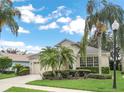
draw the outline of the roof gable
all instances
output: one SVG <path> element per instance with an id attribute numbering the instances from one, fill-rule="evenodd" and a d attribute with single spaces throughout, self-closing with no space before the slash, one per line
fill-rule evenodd
<path id="1" fill-rule="evenodd" d="M 75 46 L 77 46 L 79 49 L 80 45 L 80 42 L 74 42 L 70 40 L 66 39 L 63 40 L 55 46 L 58 46 L 65 42 L 68 42 Z M 92 46 L 87 46 L 86 51 L 87 49 L 87 53 L 98 53 L 98 48 L 90 47 Z M 106 52 L 102 50 L 104 53 Z"/>
<path id="2" fill-rule="evenodd" d="M 70 40 L 66 39 L 63 40 L 54 46 L 60 46 L 62 43 L 67 42 L 71 43 L 72 44 L 76 44 L 76 43 Z"/>

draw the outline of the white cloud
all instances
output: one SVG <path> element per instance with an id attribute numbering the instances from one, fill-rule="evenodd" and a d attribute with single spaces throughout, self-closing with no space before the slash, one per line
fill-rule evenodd
<path id="1" fill-rule="evenodd" d="M 85 20 L 79 16 L 78 15 L 76 19 L 71 21 L 69 24 L 65 25 L 62 27 L 62 31 L 60 32 L 65 32 L 71 34 L 75 34 L 73 33 L 79 34 L 83 34 L 85 26 Z"/>
<path id="2" fill-rule="evenodd" d="M 30 5 L 18 7 L 16 8 L 20 10 L 22 15 L 21 18 L 23 22 L 29 23 L 33 23 L 42 24 L 46 23 L 48 19 L 43 17 L 44 16 L 38 15 L 37 15 L 33 12 L 37 10 L 38 9 L 36 9 L 31 5 L 33 4 L 28 4 Z"/>
<path id="3" fill-rule="evenodd" d="M 28 4 L 30 5 L 24 6 L 16 7 L 20 10 L 25 10 L 34 11 L 36 9 L 31 5 L 33 4 Z"/>
<path id="4" fill-rule="evenodd" d="M 23 50 L 26 50 L 30 53 L 36 53 L 40 52 L 43 47 L 35 46 L 34 46 L 28 45 L 30 46 L 26 46 Z"/>
<path id="5" fill-rule="evenodd" d="M 66 17 L 62 17 L 58 19 L 57 22 L 62 23 L 66 23 L 71 22 L 71 18 L 68 17 L 64 18 Z"/>
<path id="6" fill-rule="evenodd" d="M 44 23 L 48 20 L 47 19 L 42 17 L 43 16 L 37 15 L 36 15 L 34 19 L 35 19 L 34 22 L 37 23 Z"/>
<path id="7" fill-rule="evenodd" d="M 18 32 L 20 33 L 29 34 L 30 32 L 30 31 L 23 29 L 25 28 L 20 27 L 19 28 Z"/>
<path id="8" fill-rule="evenodd" d="M 28 53 L 36 53 L 40 52 L 43 47 L 37 46 L 27 45 L 23 42 L 17 41 L 11 41 L 1 40 L 0 43 L 1 44 L 0 51 L 2 49 L 13 48 L 13 49 L 17 48 L 19 50 L 23 51 L 27 50 Z"/>
<path id="9" fill-rule="evenodd" d="M 59 28 L 59 26 L 55 23 L 57 22 L 53 22 L 47 25 L 41 26 L 40 25 L 39 30 L 43 30 L 54 29 Z"/>
<path id="10" fill-rule="evenodd" d="M 10 41 L 1 40 L 0 42 L 1 46 L 5 46 L 16 47 L 22 47 L 26 45 L 22 42 L 18 42 Z"/>
<path id="11" fill-rule="evenodd" d="M 42 7 L 36 10 L 37 11 L 43 11 L 45 8 L 45 6 Z"/>
<path id="12" fill-rule="evenodd" d="M 12 0 L 12 2 L 22 2 L 27 1 L 29 0 Z"/>
<path id="13" fill-rule="evenodd" d="M 56 18 L 63 16 L 67 16 L 71 14 L 72 12 L 72 11 L 68 9 L 64 6 L 58 6 L 60 7 L 56 7 L 58 8 L 52 12 L 49 16 L 49 17 Z"/>

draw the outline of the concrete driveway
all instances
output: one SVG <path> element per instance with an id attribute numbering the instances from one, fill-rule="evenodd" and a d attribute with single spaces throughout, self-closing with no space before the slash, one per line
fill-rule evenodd
<path id="1" fill-rule="evenodd" d="M 40 86 L 33 85 L 29 85 L 25 84 L 25 83 L 36 80 L 41 80 L 41 76 L 39 75 L 28 75 L 24 76 L 20 76 L 12 78 L 4 79 L 0 80 L 0 92 L 2 92 L 8 89 L 8 88 L 15 87 L 30 88 L 30 89 L 43 90 L 55 92 L 73 92 L 78 93 L 87 92 L 91 92 L 89 91 L 78 90 L 70 89 L 58 88 L 54 87 Z"/>
<path id="2" fill-rule="evenodd" d="M 41 79 L 41 76 L 39 75 L 28 75 L 24 76 L 19 76 L 11 78 L 5 79 L 0 80 L 0 90 L 1 92 L 4 91 L 13 86 L 17 86 L 22 85 L 30 81 L 37 80 Z"/>

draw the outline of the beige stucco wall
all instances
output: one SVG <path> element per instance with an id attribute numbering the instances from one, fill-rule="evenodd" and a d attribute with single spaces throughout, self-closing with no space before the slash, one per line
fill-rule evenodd
<path id="1" fill-rule="evenodd" d="M 46 71 L 51 71 L 51 68 L 46 69 L 41 67 L 41 66 L 38 59 L 34 59 L 32 60 L 31 60 L 30 73 L 33 74 L 41 74 L 41 76 L 43 72 L 44 73 Z"/>
<path id="2" fill-rule="evenodd" d="M 61 44 L 61 45 L 69 48 L 73 50 L 74 52 L 75 57 L 76 55 L 76 61 L 73 67 L 75 69 L 78 67 L 80 67 L 80 58 L 79 51 L 79 47 L 76 46 L 71 44 L 70 42 L 66 41 L 62 43 Z M 103 53 L 101 57 L 101 64 L 100 62 L 101 66 L 102 67 L 109 67 L 109 54 L 107 53 Z M 93 57 L 91 56 L 96 56 L 97 58 L 98 54 L 99 53 L 87 53 L 88 58 L 89 56 Z"/>
<path id="3" fill-rule="evenodd" d="M 109 67 L 109 60 L 108 56 L 110 55 L 106 54 L 102 54 L 101 59 L 101 67 Z"/>
<path id="4" fill-rule="evenodd" d="M 78 56 L 79 48 L 76 46 L 71 44 L 73 43 L 66 41 L 62 43 L 61 42 L 61 46 L 63 46 L 73 50 L 74 54 L 74 55 L 76 58 L 76 60 L 74 64 L 73 65 L 73 69 L 77 69 L 76 68 L 79 64 L 79 60 L 81 59 L 78 58 L 79 54 Z"/>
<path id="5" fill-rule="evenodd" d="M 122 59 L 121 63 L 122 61 L 122 70 L 124 73 L 124 55 L 123 55 Z"/>
<path id="6" fill-rule="evenodd" d="M 108 54 L 102 54 L 101 59 L 101 64 L 100 62 L 101 66 L 102 67 L 109 67 L 109 61 Z M 76 67 L 80 67 L 80 56 L 78 56 L 77 60 L 78 58 L 76 65 Z M 99 55 L 97 54 L 88 54 L 87 57 L 97 57 Z"/>

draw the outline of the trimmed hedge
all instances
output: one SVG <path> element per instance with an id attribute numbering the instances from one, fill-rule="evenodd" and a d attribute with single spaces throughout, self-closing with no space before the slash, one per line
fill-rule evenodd
<path id="1" fill-rule="evenodd" d="M 112 75 L 108 74 L 101 74 L 103 75 L 95 74 L 90 74 L 86 77 L 88 78 L 101 79 L 112 79 Z"/>
<path id="2" fill-rule="evenodd" d="M 92 72 L 89 70 L 79 69 L 77 70 L 65 70 L 59 71 L 55 71 L 55 73 L 54 75 L 52 71 L 48 71 L 43 73 L 43 79 L 51 79 L 49 80 L 58 79 L 73 79 L 81 77 L 83 77 L 87 74 Z"/>
<path id="3" fill-rule="evenodd" d="M 14 71 L 4 71 L 3 74 L 9 74 L 16 73 Z"/>
<path id="4" fill-rule="evenodd" d="M 102 67 L 102 73 L 105 74 L 109 74 L 110 72 L 110 68 L 108 67 Z"/>
<path id="5" fill-rule="evenodd" d="M 63 79 L 75 79 L 82 78 L 83 76 L 84 79 L 87 78 L 102 79 L 110 79 L 113 77 L 109 74 L 104 74 L 100 75 L 95 73 L 91 73 L 92 71 L 91 70 L 83 69 L 79 69 L 75 70 L 69 70 L 55 71 L 54 75 L 52 71 L 48 71 L 43 73 L 43 79 L 56 80 L 60 79 L 58 80 Z M 109 70 L 105 68 L 104 72 L 105 71 L 106 72 Z"/>
<path id="6" fill-rule="evenodd" d="M 99 68 L 97 67 L 79 67 L 76 69 L 86 69 L 91 70 L 92 73 L 99 73 Z M 102 73 L 105 74 L 109 74 L 110 72 L 110 71 L 109 67 L 102 67 Z"/>
<path id="7" fill-rule="evenodd" d="M 121 72 L 121 74 L 124 74 L 124 72 Z"/>
<path id="8" fill-rule="evenodd" d="M 48 72 L 44 72 L 43 75 L 43 79 L 51 79 L 49 80 L 54 79 L 54 74 L 50 71 L 46 71 Z"/>

